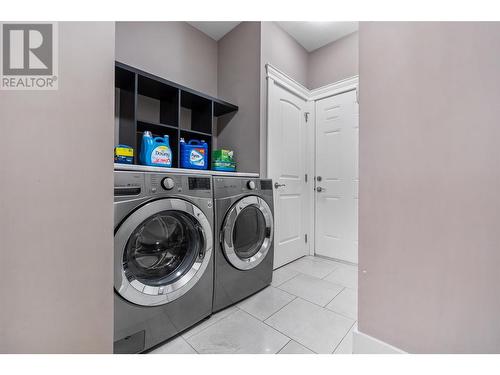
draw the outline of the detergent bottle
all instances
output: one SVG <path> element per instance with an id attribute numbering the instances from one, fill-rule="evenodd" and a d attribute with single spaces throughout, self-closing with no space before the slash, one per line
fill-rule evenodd
<path id="1" fill-rule="evenodd" d="M 185 139 L 181 138 L 180 143 L 180 167 L 183 168 L 194 169 L 198 169 L 202 170 L 208 168 L 208 144 L 204 141 L 194 140 L 190 140 L 186 144 Z"/>
<path id="2" fill-rule="evenodd" d="M 141 146 L 140 156 L 140 160 L 141 164 L 146 165 L 153 166 L 172 167 L 172 152 L 169 143 L 169 136 L 165 135 L 162 137 L 153 137 L 150 131 L 145 131 L 143 134 Z"/>

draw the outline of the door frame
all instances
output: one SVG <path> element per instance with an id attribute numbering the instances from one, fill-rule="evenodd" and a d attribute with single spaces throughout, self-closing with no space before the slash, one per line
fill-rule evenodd
<path id="1" fill-rule="evenodd" d="M 266 137 L 267 167 L 267 177 L 269 177 L 270 165 L 270 161 L 269 157 L 271 147 L 269 134 L 270 130 L 269 123 L 270 113 L 272 110 L 270 104 L 273 100 L 275 95 L 274 86 L 275 84 L 306 101 L 306 105 L 308 116 L 306 123 L 306 131 L 307 135 L 305 156 L 308 156 L 305 162 L 307 179 L 306 183 L 306 192 L 305 197 L 308 208 L 309 206 L 308 214 L 309 220 L 307 229 L 307 238 L 306 249 L 309 255 L 314 255 L 314 176 L 314 153 L 308 151 L 314 151 L 315 135 L 315 130 L 314 103 L 310 99 L 310 91 L 301 84 L 272 65 L 268 63 L 266 64 L 267 78 L 267 106 L 266 129 L 267 133 Z"/>
<path id="2" fill-rule="evenodd" d="M 359 102 L 359 74 L 318 88 L 310 90 L 271 64 L 266 63 L 267 94 L 266 127 L 267 178 L 269 175 L 270 165 L 269 154 L 270 156 L 269 125 L 269 121 L 271 108 L 270 103 L 274 97 L 274 83 L 295 95 L 306 100 L 309 116 L 307 130 L 306 151 L 313 151 L 305 154 L 309 156 L 306 161 L 306 173 L 308 177 L 306 184 L 307 191 L 306 200 L 309 206 L 308 214 L 309 218 L 308 237 L 307 244 L 309 255 L 315 255 L 316 221 L 316 206 L 315 202 L 316 174 L 316 166 L 315 162 L 316 154 L 316 131 L 317 127 L 316 118 L 316 101 L 354 90 L 356 90 L 356 96 L 358 104 Z"/>
<path id="3" fill-rule="evenodd" d="M 310 100 L 316 101 L 347 92 L 349 91 L 356 90 L 357 95 L 356 96 L 359 104 L 359 77 L 360 76 L 356 75 L 351 77 L 344 79 L 338 81 L 315 89 L 309 91 Z"/>

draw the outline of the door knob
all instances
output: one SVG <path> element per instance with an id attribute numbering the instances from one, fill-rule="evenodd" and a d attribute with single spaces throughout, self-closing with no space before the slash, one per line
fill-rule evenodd
<path id="1" fill-rule="evenodd" d="M 285 184 L 280 184 L 277 182 L 276 181 L 274 185 L 275 189 L 278 189 L 280 187 L 284 187 L 287 185 Z"/>
<path id="2" fill-rule="evenodd" d="M 323 192 L 325 189 L 321 187 L 318 186 L 316 189 L 317 192 Z"/>

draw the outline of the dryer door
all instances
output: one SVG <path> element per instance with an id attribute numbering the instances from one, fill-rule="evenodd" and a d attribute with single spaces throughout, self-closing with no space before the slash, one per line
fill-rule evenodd
<path id="1" fill-rule="evenodd" d="M 132 213 L 118 228 L 115 234 L 114 284 L 117 291 L 122 297 L 133 303 L 144 306 L 161 305 L 172 301 L 180 297 L 193 287 L 203 274 L 211 258 L 212 248 L 212 228 L 206 216 L 198 207 L 184 200 L 171 198 L 154 201 L 143 206 Z"/>
<path id="2" fill-rule="evenodd" d="M 227 213 L 222 229 L 221 238 L 222 248 L 227 259 L 233 266 L 241 270 L 248 270 L 254 268 L 263 261 L 269 250 L 272 244 L 273 236 L 273 217 L 272 212 L 269 206 L 262 198 L 255 196 L 247 196 L 234 203 Z"/>

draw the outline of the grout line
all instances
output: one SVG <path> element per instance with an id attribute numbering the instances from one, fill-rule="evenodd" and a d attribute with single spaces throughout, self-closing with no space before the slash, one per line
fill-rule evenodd
<path id="1" fill-rule="evenodd" d="M 264 319 L 262 322 L 263 323 L 275 331 L 283 335 L 291 340 L 294 340 L 290 337 L 285 333 L 267 323 Z M 292 302 L 299 297 L 294 297 L 294 298 L 266 319 L 267 320 L 269 319 L 280 311 L 286 306 Z M 288 342 L 287 343 L 288 345 Z"/>
<path id="2" fill-rule="evenodd" d="M 263 320 L 260 318 L 254 315 L 250 312 L 245 310 L 246 309 L 241 308 L 243 309 L 240 310 L 246 313 L 252 317 L 256 319 L 261 322 L 262 322 L 266 319 Z"/>
<path id="3" fill-rule="evenodd" d="M 312 304 L 321 308 L 327 312 L 337 314 L 347 319 L 352 320 L 353 319 L 344 315 L 331 310 L 312 302 L 298 296 L 278 310 L 268 318 L 267 317 L 266 321 L 276 314 L 286 306 L 292 302 L 296 299 L 300 299 L 306 302 L 312 303 Z M 289 336 L 277 328 L 272 326 L 265 321 L 262 322 L 280 333 L 293 340 L 310 350 L 314 353 L 319 354 L 299 340 L 294 339 Z M 357 318 L 349 328 L 346 333 L 336 346 L 331 354 L 334 352 L 347 335 L 351 329 L 356 323 Z M 342 292 L 346 288 L 344 287 L 336 296 Z"/>
<path id="4" fill-rule="evenodd" d="M 298 274 L 294 276 L 285 282 L 281 284 L 280 285 L 275 287 L 276 288 L 280 290 L 288 293 L 297 297 L 296 295 L 281 288 L 284 284 L 289 282 L 290 281 L 291 281 L 299 276 L 304 275 L 305 274 L 299 273 Z"/>
<path id="5" fill-rule="evenodd" d="M 333 270 L 325 276 L 321 278 L 316 276 L 298 271 L 295 271 L 298 273 L 286 281 L 277 286 L 273 286 L 276 288 L 282 289 L 280 287 L 286 283 L 298 277 L 299 276 L 304 276 L 315 279 L 325 281 L 331 284 L 343 287 L 347 287 L 341 284 L 337 283 L 335 283 L 330 281 L 324 280 L 327 277 L 332 273 L 338 269 L 336 268 Z"/>
<path id="6" fill-rule="evenodd" d="M 333 310 L 327 309 L 328 311 L 333 312 L 337 314 L 350 320 L 354 320 L 357 321 L 357 317 L 355 318 L 351 317 L 337 311 Z"/>
<path id="7" fill-rule="evenodd" d="M 333 262 L 328 263 L 324 261 L 320 261 L 311 259 L 312 262 L 316 262 L 316 263 L 329 265 L 333 267 L 334 267 L 331 271 L 326 274 L 325 276 L 321 277 L 316 276 L 302 272 L 292 268 L 289 269 L 291 269 L 297 272 L 298 272 L 298 274 L 306 275 L 307 276 L 316 278 L 321 280 L 324 279 L 330 275 L 341 267 L 339 264 L 333 264 Z M 290 279 L 286 281 L 285 282 L 292 280 Z M 288 265 L 291 264 L 290 262 Z M 295 278 L 297 276 L 296 274 Z M 285 283 L 280 284 L 281 285 Z"/>
<path id="8" fill-rule="evenodd" d="M 272 288 L 274 288 L 293 297 L 293 298 L 280 308 L 267 317 L 263 319 L 260 318 L 254 315 L 250 312 L 240 307 L 239 309 L 247 313 L 253 317 L 257 319 L 262 322 L 263 322 L 267 319 L 268 319 L 276 313 L 282 309 L 287 305 L 293 301 L 294 299 L 298 298 L 298 297 L 291 293 L 283 290 L 279 288 L 275 287 Z M 257 292 L 256 296 L 258 294 Z"/>
<path id="9" fill-rule="evenodd" d="M 292 340 L 291 338 L 284 346 L 279 349 L 279 351 L 274 354 L 279 354 Z"/>
<path id="10" fill-rule="evenodd" d="M 191 345 L 187 340 L 188 339 L 186 339 L 181 336 L 180 336 L 186 343 L 186 344 L 194 350 L 196 354 L 200 354 L 196 349 L 196 348 Z M 186 354 L 188 354 L 187 352 Z"/>
<path id="11" fill-rule="evenodd" d="M 298 297 L 291 293 L 284 291 L 279 288 L 276 288 L 288 294 L 293 297 L 292 299 L 279 309 L 268 317 L 263 320 L 257 317 L 245 310 L 239 307 L 235 304 L 234 306 L 235 310 L 222 318 L 214 322 L 188 338 L 182 338 L 198 353 L 194 347 L 190 344 L 188 340 L 198 335 L 210 327 L 227 318 L 232 315 L 238 311 L 241 311 L 247 314 L 261 322 L 273 330 L 283 335 L 289 339 L 289 340 L 280 350 L 284 348 L 292 339 L 288 336 L 275 328 L 264 322 L 264 320 L 268 319 L 278 312 Z"/>
<path id="12" fill-rule="evenodd" d="M 324 308 L 328 310 L 329 311 L 333 312 L 347 318 L 351 320 L 354 319 L 356 323 L 357 319 L 357 315 L 356 318 L 353 318 L 343 313 L 336 311 L 332 309 L 327 308 L 327 305 L 329 304 L 336 298 L 344 291 L 348 289 L 349 289 L 353 290 L 353 289 L 347 287 L 343 287 L 345 288 L 331 300 Z M 358 303 L 358 302 L 356 302 L 356 311 L 357 313 Z M 357 290 L 354 290 L 356 293 L 357 293 Z"/>
<path id="13" fill-rule="evenodd" d="M 278 333 L 284 336 L 290 340 L 286 341 L 288 342 L 277 352 L 273 354 L 277 354 L 280 351 L 293 339 L 287 335 L 276 328 L 266 323 L 265 321 L 261 320 L 258 318 L 249 313 L 244 310 L 242 310 L 243 312 L 248 314 L 249 316 L 253 317 L 277 333 Z M 276 311 L 276 313 L 286 306 L 286 305 Z M 293 300 L 288 303 L 287 302 L 287 306 L 290 302 L 294 301 Z M 273 313 L 270 317 L 273 315 L 274 315 Z"/>
<path id="14" fill-rule="evenodd" d="M 339 285 L 340 286 L 343 288 L 328 302 L 323 306 L 323 308 L 327 308 L 325 307 L 329 304 L 344 291 L 346 288 L 345 286 Z"/>
<path id="15" fill-rule="evenodd" d="M 298 296 L 291 292 L 286 290 L 279 287 L 275 287 L 275 288 L 294 296 L 296 296 L 296 298 L 300 298 L 305 301 L 313 304 L 316 306 L 323 308 L 326 308 L 327 305 L 340 294 L 343 290 L 347 288 L 347 287 L 344 286 L 339 284 L 335 284 L 330 282 L 328 282 L 334 285 L 338 286 L 342 288 L 331 300 L 324 305 L 321 305 L 315 302 L 309 300 L 301 296 Z M 317 280 L 321 280 L 323 279 L 319 279 Z M 326 309 L 329 311 L 332 311 L 330 310 Z"/>
<path id="16" fill-rule="evenodd" d="M 263 323 L 265 324 L 277 332 L 281 334 L 290 339 L 290 340 L 287 344 L 292 340 L 298 343 L 311 351 L 316 354 L 319 354 L 307 346 L 302 342 L 300 340 L 294 339 L 289 336 L 285 333 L 274 327 L 270 325 L 264 321 Z M 283 348 L 279 350 L 281 351 Z"/>
<path id="17" fill-rule="evenodd" d="M 294 295 L 290 293 L 289 294 L 295 297 L 287 303 L 275 312 L 269 316 L 269 317 L 262 321 L 263 322 L 265 323 L 266 322 L 264 321 L 269 319 L 280 311 L 285 307 L 295 300 L 296 299 L 300 297 Z"/>
<path id="18" fill-rule="evenodd" d="M 335 265 L 335 268 L 329 273 L 322 278 L 321 279 L 323 280 L 330 276 L 331 275 L 336 271 L 341 268 L 339 267 L 341 266 Z"/>
<path id="19" fill-rule="evenodd" d="M 289 269 L 295 272 L 296 272 L 298 273 L 294 275 L 282 282 L 278 285 L 272 285 L 272 284 L 271 282 L 271 286 L 276 287 L 277 287 L 284 284 L 285 283 L 289 281 L 298 275 L 301 274 L 300 272 L 295 270 L 291 268 Z"/>
<path id="20" fill-rule="evenodd" d="M 313 352 L 313 353 L 317 354 L 319 353 L 317 353 L 308 347 L 298 340 L 296 340 L 292 338 L 285 333 L 263 321 L 263 323 L 278 333 L 288 338 L 289 340 L 285 346 L 291 341 L 295 341 Z M 281 351 L 284 347 L 279 350 Z"/>
<path id="21" fill-rule="evenodd" d="M 318 353 L 313 350 L 300 341 L 292 338 L 277 328 L 272 326 L 265 321 L 262 322 L 274 330 L 287 337 L 291 340 L 295 341 L 306 348 L 312 351 L 313 353 L 318 354 Z M 273 316 L 283 309 L 286 306 L 292 302 L 297 299 L 301 299 L 300 297 L 296 297 L 284 306 L 278 310 L 268 318 L 266 320 L 270 319 Z"/>
<path id="22" fill-rule="evenodd" d="M 331 354 L 334 354 L 337 349 L 347 336 L 356 323 L 357 321 L 356 319 L 352 325 L 351 325 L 349 329 L 344 336 L 335 347 Z"/>
<path id="23" fill-rule="evenodd" d="M 241 310 L 235 305 L 234 305 L 220 311 L 221 312 L 227 309 L 235 307 L 234 308 L 236 309 L 232 312 L 231 312 L 225 316 L 216 321 L 215 320 L 212 324 L 208 325 L 202 329 L 198 332 L 192 335 L 187 338 L 183 338 L 187 341 L 187 340 L 192 338 L 192 337 L 196 336 L 204 331 L 210 327 L 211 327 L 217 323 L 227 318 L 235 313 L 239 310 Z M 202 324 L 202 322 L 199 323 Z"/>

